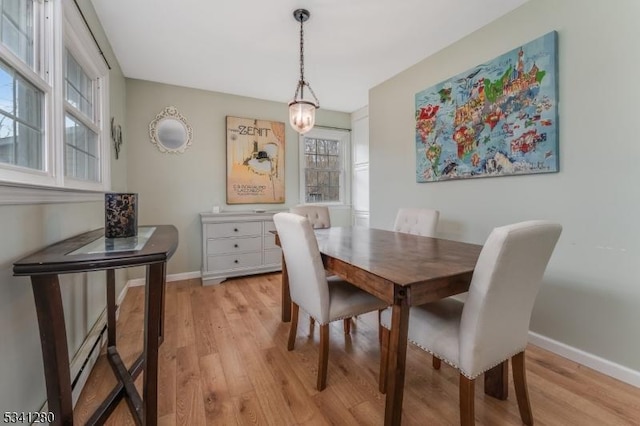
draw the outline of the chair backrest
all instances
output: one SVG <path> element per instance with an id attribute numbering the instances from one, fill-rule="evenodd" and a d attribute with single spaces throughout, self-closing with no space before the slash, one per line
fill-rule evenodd
<path id="1" fill-rule="evenodd" d="M 437 226 L 439 217 L 439 211 L 434 209 L 412 208 L 400 208 L 395 219 L 394 231 L 411 234 L 431 237 L 435 236 Z"/>
<path id="2" fill-rule="evenodd" d="M 537 220 L 524 222 L 496 228 L 492 231 L 484 245 L 476 265 L 462 314 L 460 326 L 460 369 L 463 374 L 472 378 L 525 349 L 527 344 L 530 320 L 533 306 L 539 290 L 546 267 L 562 230 L 561 224 Z"/>
<path id="3" fill-rule="evenodd" d="M 309 205 L 298 205 L 290 208 L 290 212 L 296 214 L 306 217 L 309 221 L 314 229 L 331 228 L 331 223 L 329 210 L 327 206 Z"/>
<path id="4" fill-rule="evenodd" d="M 329 319 L 329 293 L 327 280 L 315 235 L 308 218 L 292 213 L 282 212 L 274 215 L 273 218 L 281 245 L 287 267 L 291 300 L 299 306 L 321 324 L 327 323 Z"/>

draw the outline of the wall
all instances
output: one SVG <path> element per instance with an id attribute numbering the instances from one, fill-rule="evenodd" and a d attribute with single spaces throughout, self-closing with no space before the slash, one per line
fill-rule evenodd
<path id="1" fill-rule="evenodd" d="M 533 313 L 531 328 L 536 333 L 633 370 L 639 386 L 640 350 L 637 327 L 640 322 L 640 289 L 636 265 L 640 256 L 640 199 L 639 195 L 640 169 L 634 164 L 640 157 L 640 144 L 637 136 L 638 92 L 636 79 L 640 72 L 639 28 L 640 3 L 635 0 L 604 2 L 597 0 L 532 0 L 511 13 L 370 90 L 371 227 L 390 228 L 399 206 L 435 207 L 442 212 L 438 236 L 482 244 L 493 227 L 532 218 L 542 218 L 561 222 L 564 230 L 550 263 Z M 553 30 L 559 32 L 559 61 L 560 173 L 554 174 L 506 177 L 419 184 L 415 183 L 414 110 L 415 93 Z"/>
<path id="2" fill-rule="evenodd" d="M 353 216 L 352 225 L 369 227 L 369 195 L 370 191 L 369 182 L 369 123 L 368 108 L 365 107 L 351 113 L 352 137 L 352 191 Z"/>
<path id="3" fill-rule="evenodd" d="M 42 407 L 46 397 L 39 333 L 30 282 L 28 278 L 12 276 L 13 262 L 47 245 L 86 231 L 102 227 L 104 223 L 104 210 L 102 202 L 36 205 L 0 205 L 0 378 L 0 412 L 15 411 L 37 411 Z M 61 279 L 61 288 L 65 314 L 70 358 L 75 354 L 106 304 L 104 280 L 104 273 L 64 275 Z M 80 4 L 94 32 L 112 67 L 110 74 L 110 93 L 111 115 L 124 126 L 125 112 L 124 77 L 96 18 L 89 0 L 83 0 Z M 116 162 L 112 156 L 112 188 L 116 190 L 126 190 L 126 155 Z M 117 274 L 118 293 L 125 284 L 123 271 Z"/>
<path id="4" fill-rule="evenodd" d="M 298 136 L 288 125 L 287 104 L 138 80 L 126 79 L 127 102 L 128 180 L 130 190 L 139 193 L 139 224 L 173 224 L 179 229 L 180 241 L 178 249 L 168 264 L 168 273 L 172 274 L 201 271 L 201 229 L 199 212 L 211 211 L 213 205 L 220 205 L 224 211 L 244 211 L 260 208 L 269 210 L 284 209 L 299 203 Z M 285 204 L 226 205 L 226 115 L 280 121 L 285 122 L 286 133 L 285 184 Z M 174 105 L 193 128 L 193 143 L 183 154 L 161 153 L 149 140 L 149 124 L 166 106 Z M 350 128 L 349 114 L 319 109 L 315 125 Z M 350 212 L 336 211 L 336 223 L 349 224 Z M 131 277 L 142 277 L 142 270 L 132 271 Z"/>

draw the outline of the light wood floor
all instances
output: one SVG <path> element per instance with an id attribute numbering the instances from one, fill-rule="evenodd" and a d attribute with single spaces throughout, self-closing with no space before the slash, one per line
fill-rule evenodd
<path id="1" fill-rule="evenodd" d="M 166 297 L 166 327 L 165 340 L 160 349 L 159 380 L 159 412 L 161 425 L 342 425 L 379 425 L 383 423 L 384 399 L 377 389 L 379 355 L 376 314 L 362 315 L 355 321 L 350 335 L 344 335 L 341 321 L 332 325 L 327 388 L 321 392 L 315 390 L 319 332 L 317 328 L 310 336 L 308 316 L 301 312 L 296 347 L 291 353 L 285 350 L 289 325 L 280 322 L 280 274 L 268 274 L 226 281 L 218 286 L 201 287 L 200 279 L 168 283 Z M 527 351 L 527 374 L 534 419 L 537 425 L 640 425 L 640 390 L 531 345 Z M 432 370 L 430 355 L 410 345 L 408 349 L 403 418 L 404 425 L 458 425 L 458 374 L 443 363 L 440 371 Z M 118 324 L 118 349 L 126 365 L 130 366 L 142 347 L 144 288 L 130 288 L 121 308 Z M 476 422 L 480 425 L 520 425 L 520 421 L 512 381 L 508 401 L 499 401 L 483 395 L 482 380 L 478 380 L 476 391 Z M 115 384 L 108 362 L 101 355 L 75 409 L 75 421 L 81 425 Z M 133 424 L 126 404 L 123 400 L 106 424 L 111 425 Z"/>

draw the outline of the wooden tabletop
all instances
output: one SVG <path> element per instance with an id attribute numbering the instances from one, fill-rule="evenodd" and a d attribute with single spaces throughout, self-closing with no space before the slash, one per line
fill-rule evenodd
<path id="1" fill-rule="evenodd" d="M 432 238 L 364 227 L 332 227 L 332 228 L 314 230 L 321 253 L 374 274 L 388 281 L 401 286 L 409 286 L 426 283 L 430 281 L 471 272 L 474 270 L 482 246 L 437 238 Z"/>
<path id="2" fill-rule="evenodd" d="M 167 261 L 177 249 L 178 243 L 178 230 L 172 225 L 156 225 L 153 233 L 141 250 L 105 253 L 75 254 L 71 255 L 72 252 L 104 236 L 104 228 L 87 232 L 70 238 L 49 246 L 14 263 L 13 270 L 15 276 L 26 276 L 81 272 L 104 269 L 119 268 L 136 265 L 141 265 Z"/>

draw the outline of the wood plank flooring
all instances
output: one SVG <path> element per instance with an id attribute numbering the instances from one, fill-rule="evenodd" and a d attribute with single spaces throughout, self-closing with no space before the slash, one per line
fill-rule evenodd
<path id="1" fill-rule="evenodd" d="M 166 293 L 165 340 L 160 349 L 159 376 L 159 424 L 167 425 L 381 425 L 384 418 L 384 396 L 377 391 L 379 354 L 376 313 L 363 315 L 353 322 L 351 335 L 345 335 L 340 320 L 330 327 L 330 349 L 327 388 L 320 393 L 315 389 L 318 353 L 319 329 L 311 330 L 307 315 L 301 311 L 295 350 L 286 351 L 288 325 L 280 322 L 280 274 L 276 273 L 229 280 L 217 286 L 202 287 L 199 279 L 168 283 Z M 535 423 L 539 425 L 640 425 L 640 390 L 531 345 L 526 358 L 529 390 Z M 443 363 L 441 370 L 432 370 L 430 356 L 409 344 L 403 410 L 403 425 L 458 425 L 458 372 Z M 121 307 L 117 333 L 118 348 L 125 365 L 130 366 L 142 348 L 144 301 L 144 287 L 130 288 Z M 476 424 L 481 425 L 521 425 L 512 380 L 507 401 L 499 401 L 483 395 L 482 380 L 478 380 L 476 391 Z M 91 374 L 76 406 L 74 418 L 77 423 L 82 425 L 116 382 L 106 359 L 102 354 Z M 126 404 L 123 400 L 109 419 L 107 425 L 134 425 Z M 141 378 L 136 383 L 140 391 Z"/>

